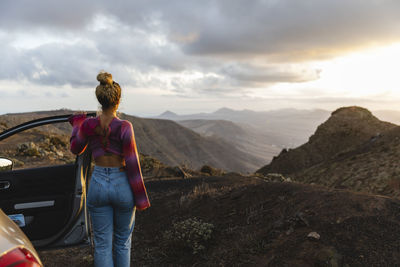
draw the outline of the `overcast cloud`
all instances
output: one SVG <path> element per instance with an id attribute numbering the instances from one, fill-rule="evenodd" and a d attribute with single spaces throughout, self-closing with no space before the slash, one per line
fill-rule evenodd
<path id="1" fill-rule="evenodd" d="M 66 86 L 85 89 L 95 86 L 95 77 L 98 71 L 104 69 L 113 73 L 117 81 L 129 88 L 141 90 L 159 90 L 160 95 L 184 97 L 199 97 L 203 95 L 224 96 L 240 96 L 259 90 L 266 90 L 275 84 L 285 83 L 295 84 L 318 80 L 322 71 L 309 63 L 334 58 L 358 49 L 400 41 L 400 1 L 378 0 L 303 0 L 227 0 L 181 1 L 175 0 L 99 1 L 2 0 L 0 7 L 0 80 L 10 82 L 22 81 L 28 84 L 59 87 Z M 47 96 L 59 95 L 50 93 L 47 87 Z"/>

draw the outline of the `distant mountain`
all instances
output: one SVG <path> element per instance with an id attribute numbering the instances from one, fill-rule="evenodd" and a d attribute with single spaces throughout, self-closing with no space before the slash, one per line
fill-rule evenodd
<path id="1" fill-rule="evenodd" d="M 225 108 L 221 108 L 212 113 L 212 114 L 217 115 L 227 115 L 231 114 L 235 112 L 235 110 L 224 107 Z"/>
<path id="2" fill-rule="evenodd" d="M 205 136 L 213 136 L 224 139 L 231 143 L 240 150 L 257 157 L 267 162 L 271 161 L 273 157 L 281 151 L 282 147 L 274 144 L 279 144 L 279 140 L 270 135 L 262 133 L 251 126 L 224 120 L 202 120 L 182 120 L 176 122 L 181 125 Z"/>
<path id="3" fill-rule="evenodd" d="M 229 171 L 235 171 L 244 173 L 249 172 L 253 172 L 263 164 L 263 160 L 258 157 L 252 155 L 238 149 L 233 145 L 225 140 L 217 137 L 205 137 L 191 130 L 180 125 L 173 121 L 160 119 L 148 119 L 122 114 L 119 118 L 131 121 L 134 127 L 135 135 L 139 152 L 153 157 L 170 166 L 185 164 L 192 169 L 197 169 L 205 165 L 209 165 L 213 167 Z M 0 124 L 10 127 L 29 120 L 41 117 L 73 113 L 73 111 L 67 110 L 59 110 L 55 111 L 50 111 L 0 115 Z M 71 131 L 71 126 L 67 123 L 43 126 L 42 130 L 51 133 L 69 135 Z"/>
<path id="4" fill-rule="evenodd" d="M 166 119 L 175 117 L 179 116 L 175 113 L 173 112 L 166 110 L 168 111 L 166 111 L 158 116 L 160 118 L 164 118 Z"/>
<path id="5" fill-rule="evenodd" d="M 315 131 L 316 127 L 328 118 L 331 112 L 319 109 L 311 110 L 283 109 L 268 111 L 254 111 L 246 109 L 242 110 L 235 110 L 227 108 L 221 108 L 212 113 L 201 113 L 185 115 L 164 116 L 161 118 L 166 118 L 177 121 L 186 120 L 226 120 L 245 125 L 245 127 L 250 127 L 262 134 L 268 135 L 267 136 L 272 139 L 266 139 L 264 143 L 270 144 L 272 143 L 279 147 L 293 148 L 306 142 L 311 134 Z"/>
<path id="6" fill-rule="evenodd" d="M 309 183 L 315 183 L 338 188 L 347 188 L 359 191 L 400 195 L 400 180 L 398 176 L 400 169 L 397 163 L 400 156 L 400 127 L 391 123 L 381 121 L 366 109 L 358 107 L 346 107 L 334 111 L 329 119 L 321 125 L 307 143 L 297 148 L 282 152 L 267 165 L 256 172 L 264 174 L 277 172 L 288 175 L 298 181 Z"/>

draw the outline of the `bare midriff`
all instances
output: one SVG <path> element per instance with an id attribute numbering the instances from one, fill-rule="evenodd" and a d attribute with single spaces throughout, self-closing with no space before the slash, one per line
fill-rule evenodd
<path id="1" fill-rule="evenodd" d="M 95 163 L 97 166 L 104 167 L 121 167 L 125 166 L 125 161 L 123 157 L 117 155 L 111 154 L 112 155 L 107 155 L 99 156 L 95 159 Z"/>

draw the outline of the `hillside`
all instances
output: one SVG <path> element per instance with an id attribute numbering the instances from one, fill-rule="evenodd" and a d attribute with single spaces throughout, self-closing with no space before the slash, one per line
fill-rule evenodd
<path id="1" fill-rule="evenodd" d="M 237 148 L 242 151 L 262 159 L 264 162 L 268 162 L 272 160 L 273 156 L 277 155 L 282 148 L 277 146 L 279 140 L 274 139 L 274 137 L 256 130 L 250 125 L 246 125 L 230 122 L 232 121 L 220 120 L 202 120 L 180 120 L 176 122 L 183 126 L 203 135 L 204 136 L 214 136 L 220 138 L 222 138 L 231 143 Z"/>
<path id="2" fill-rule="evenodd" d="M 257 157 L 242 151 L 236 149 L 234 145 L 222 139 L 214 137 L 204 137 L 199 134 L 172 121 L 157 119 L 148 119 L 122 114 L 119 117 L 131 121 L 134 127 L 137 144 L 139 152 L 150 156 L 156 158 L 165 164 L 172 166 L 179 165 L 185 165 L 191 169 L 198 169 L 205 165 L 209 165 L 219 169 L 223 169 L 229 171 L 235 171 L 245 173 L 254 171 L 262 165 L 264 161 Z M 14 114 L 6 114 L 0 116 L 0 124 L 10 127 L 29 120 L 41 117 L 65 114 L 69 114 L 73 112 L 68 110 L 59 110 L 57 111 L 50 111 Z M 43 139 L 45 135 L 54 134 L 68 138 L 71 131 L 71 126 L 67 123 L 61 123 L 38 128 L 35 139 L 38 142 Z M 64 155 L 69 153 L 67 147 L 65 147 L 60 150 Z M 33 131 L 29 131 L 23 134 L 28 134 Z M 0 143 L 0 152 L 1 146 L 6 144 Z"/>
<path id="3" fill-rule="evenodd" d="M 199 177 L 158 181 L 150 181 L 146 183 L 152 207 L 142 212 L 137 212 L 133 238 L 132 261 L 133 266 L 398 266 L 400 262 L 400 244 L 398 240 L 400 225 L 398 218 L 400 214 L 400 201 L 395 199 L 294 183 L 266 182 L 254 177 L 228 174 L 224 176 Z M 72 248 L 39 253 L 47 266 L 92 266 L 93 260 L 89 248 Z M 196 239 L 194 234 L 188 235 L 189 229 L 198 235 L 200 239 Z"/>
<path id="4" fill-rule="evenodd" d="M 336 188 L 347 188 L 353 190 L 400 197 L 400 165 L 398 164 L 400 156 L 400 127 L 396 127 L 373 138 L 350 151 L 338 155 L 332 159 L 303 170 L 293 175 L 296 180 L 307 183 L 314 183 Z"/>
<path id="5" fill-rule="evenodd" d="M 340 152 L 347 151 L 353 149 L 357 146 L 367 141 L 372 137 L 395 127 L 394 124 L 383 122 L 374 117 L 371 112 L 366 109 L 359 107 L 349 107 L 345 108 L 341 108 L 333 112 L 328 120 L 319 126 L 313 135 L 310 137 L 308 142 L 295 149 L 284 150 L 267 165 L 256 171 L 260 173 L 278 172 L 284 174 L 291 174 L 324 161 L 330 159 Z"/>
<path id="6" fill-rule="evenodd" d="M 314 183 L 336 188 L 346 188 L 361 191 L 399 196 L 400 182 L 399 176 L 400 170 L 397 163 L 400 156 L 400 128 L 396 125 L 378 120 L 368 110 L 358 107 L 348 107 L 336 110 L 328 120 L 320 126 L 307 143 L 293 150 L 284 151 L 269 164 L 256 172 L 265 174 L 276 172 L 288 175 L 294 180 L 309 183 Z"/>

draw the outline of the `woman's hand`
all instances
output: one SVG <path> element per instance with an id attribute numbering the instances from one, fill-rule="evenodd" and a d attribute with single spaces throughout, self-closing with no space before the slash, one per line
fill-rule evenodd
<path id="1" fill-rule="evenodd" d="M 82 111 L 78 111 L 76 112 L 72 115 L 68 119 L 71 125 L 74 126 L 74 125 L 78 120 L 78 122 L 81 121 L 81 122 L 86 119 L 86 112 Z"/>

